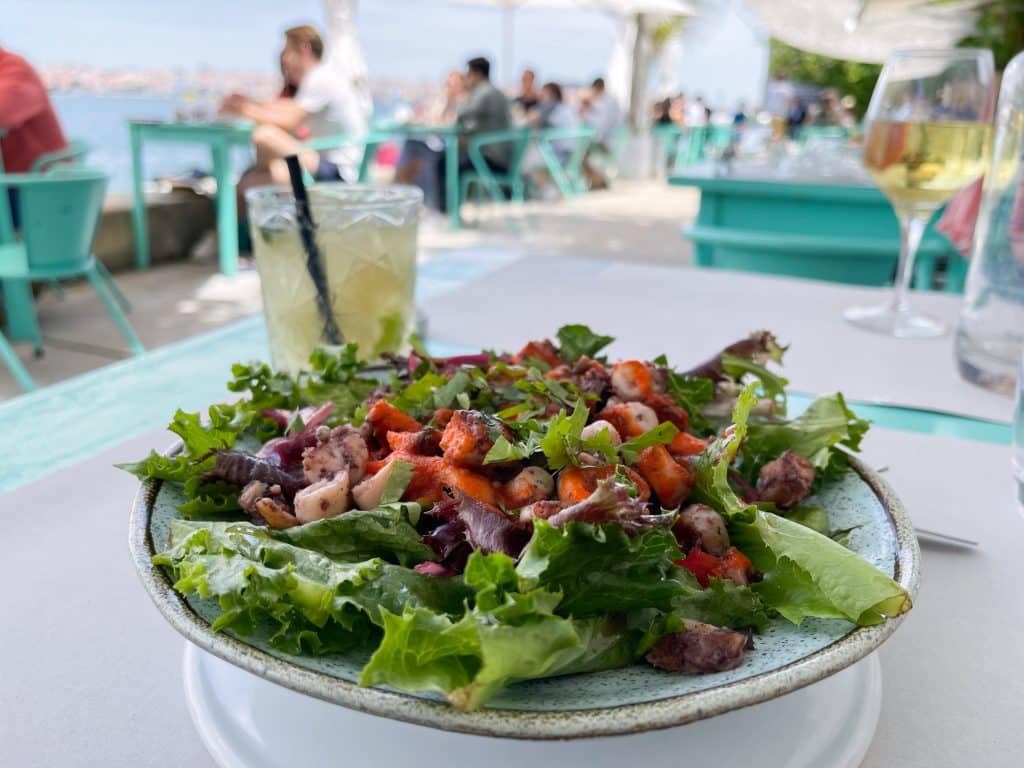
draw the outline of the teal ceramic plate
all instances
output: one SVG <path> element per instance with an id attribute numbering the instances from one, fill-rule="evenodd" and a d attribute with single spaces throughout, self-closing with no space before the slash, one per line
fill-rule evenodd
<path id="1" fill-rule="evenodd" d="M 164 572 L 151 564 L 151 556 L 166 543 L 169 527 L 182 500 L 176 489 L 156 482 L 143 483 L 133 505 L 130 527 L 130 550 L 145 587 L 167 620 L 187 639 L 224 660 L 287 688 L 353 709 L 441 729 L 509 738 L 560 739 L 626 734 L 680 725 L 771 699 L 823 679 L 869 654 L 896 630 L 901 618 L 863 629 L 842 620 L 807 620 L 798 628 L 779 618 L 765 634 L 755 637 L 755 648 L 738 668 L 723 673 L 695 676 L 666 673 L 644 665 L 623 669 L 514 684 L 492 699 L 483 711 L 455 712 L 439 697 L 360 687 L 356 684 L 366 656 L 298 657 L 285 655 L 263 642 L 213 632 L 209 624 L 219 614 L 215 602 L 183 597 L 174 591 Z M 816 501 L 829 512 L 832 529 L 853 529 L 848 545 L 916 596 L 919 576 L 919 551 L 911 523 L 897 497 L 878 475 L 855 460 L 845 478 L 823 490 Z"/>

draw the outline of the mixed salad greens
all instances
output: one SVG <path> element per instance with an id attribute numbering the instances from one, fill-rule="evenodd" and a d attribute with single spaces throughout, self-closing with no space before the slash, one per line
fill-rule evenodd
<path id="1" fill-rule="evenodd" d="M 756 333 L 689 371 L 675 370 L 664 357 L 609 363 L 600 353 L 613 340 L 577 324 L 558 329 L 556 341 L 532 341 L 514 355 L 492 352 L 436 360 L 421 349 L 370 370 L 352 345 L 315 351 L 308 371 L 291 378 L 260 363 L 234 365 L 229 390 L 246 395 L 236 402 L 211 406 L 205 416 L 178 411 L 169 427 L 184 444 L 179 454 L 149 456 L 124 468 L 141 478 L 179 484 L 185 499 L 165 547 L 155 558 L 183 594 L 217 599 L 221 610 L 213 629 L 263 635 L 274 647 L 295 655 L 372 651 L 360 683 L 444 694 L 456 709 L 478 709 L 499 689 L 516 681 L 647 663 L 684 674 L 719 671 L 739 666 L 755 635 L 776 619 L 837 618 L 868 626 L 911 609 L 910 597 L 897 583 L 843 546 L 825 511 L 813 505 L 814 491 L 842 477 L 867 428 L 838 394 L 819 398 L 798 418 L 786 419 L 785 380 L 766 366 L 780 361 L 784 351 L 769 332 Z"/>

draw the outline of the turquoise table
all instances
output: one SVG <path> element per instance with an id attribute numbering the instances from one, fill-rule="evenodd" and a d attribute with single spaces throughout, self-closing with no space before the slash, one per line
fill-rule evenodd
<path id="1" fill-rule="evenodd" d="M 899 226 L 888 201 L 874 185 L 793 182 L 731 175 L 715 175 L 712 168 L 696 168 L 674 173 L 668 182 L 673 185 L 695 187 L 701 190 L 700 208 L 695 225 L 683 231 L 695 246 L 695 264 L 699 266 L 809 277 L 853 284 L 878 286 L 891 284 L 899 252 Z M 950 243 L 930 226 L 920 248 L 914 287 L 928 287 L 938 258 L 955 254 Z"/>
<path id="2" fill-rule="evenodd" d="M 459 138 L 468 133 L 465 129 L 457 125 L 389 124 L 374 125 L 373 134 L 397 136 L 407 139 L 423 139 L 433 136 L 441 138 L 445 145 L 445 202 L 450 229 L 457 230 L 461 228 L 462 222 L 459 201 Z"/>
<path id="3" fill-rule="evenodd" d="M 230 149 L 235 146 L 247 146 L 251 141 L 252 125 L 244 122 L 219 124 L 131 121 L 129 125 L 132 158 L 133 202 L 132 216 L 135 242 L 136 264 L 137 268 L 148 268 L 150 261 L 149 242 L 144 191 L 143 148 L 145 142 L 186 143 L 208 146 L 211 151 L 214 176 L 217 182 L 216 207 L 220 268 L 224 275 L 236 274 L 238 260 L 237 209 L 234 186 L 230 171 Z"/>

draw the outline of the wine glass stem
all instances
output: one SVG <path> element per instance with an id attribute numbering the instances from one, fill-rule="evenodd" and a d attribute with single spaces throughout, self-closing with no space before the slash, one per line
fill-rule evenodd
<path id="1" fill-rule="evenodd" d="M 900 232 L 901 236 L 900 249 L 893 302 L 893 310 L 901 314 L 909 314 L 909 293 L 911 280 L 914 272 L 914 264 L 924 231 L 930 218 L 915 214 L 904 214 L 899 216 Z"/>

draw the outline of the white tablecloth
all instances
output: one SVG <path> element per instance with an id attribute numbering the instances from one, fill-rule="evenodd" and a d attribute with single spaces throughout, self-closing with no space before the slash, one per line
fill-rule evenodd
<path id="1" fill-rule="evenodd" d="M 5 608 L 0 649 L 0 766 L 212 766 L 191 724 L 184 705 L 181 677 L 181 639 L 163 620 L 135 577 L 126 546 L 127 511 L 136 487 L 133 478 L 112 468 L 114 462 L 130 460 L 169 443 L 167 435 L 155 432 L 134 439 L 60 473 L 0 497 L 0 516 L 5 522 L 0 561 L 0 604 Z M 939 528 L 951 521 L 971 520 L 970 530 L 982 545 L 976 550 L 925 547 L 923 555 L 923 583 L 917 603 L 904 625 L 881 650 L 884 686 L 883 714 L 865 765 L 871 768 L 957 766 L 1016 766 L 1024 752 L 1024 706 L 1019 679 L 1024 665 L 1024 611 L 1020 595 L 1020 553 L 1024 543 L 1024 520 L 1016 510 L 1005 447 L 875 429 L 866 442 L 866 457 L 873 466 L 889 466 L 888 475 L 919 524 Z"/>
<path id="2" fill-rule="evenodd" d="M 549 336 L 562 324 L 582 321 L 598 331 L 618 337 L 611 356 L 652 356 L 664 352 L 677 367 L 701 362 L 729 343 L 757 329 L 771 329 L 789 348 L 783 370 L 795 390 L 814 394 L 842 390 L 850 399 L 945 412 L 1009 423 L 1013 404 L 1009 399 L 968 384 L 959 377 L 953 357 L 951 336 L 925 340 L 894 339 L 858 330 L 841 319 L 842 308 L 854 304 L 882 302 L 889 291 L 735 272 L 629 264 L 533 255 L 489 275 L 453 295 L 436 297 L 425 304 L 432 339 L 493 348 L 518 348 L 526 339 Z M 955 324 L 961 298 L 942 293 L 913 293 L 914 308 Z"/>

